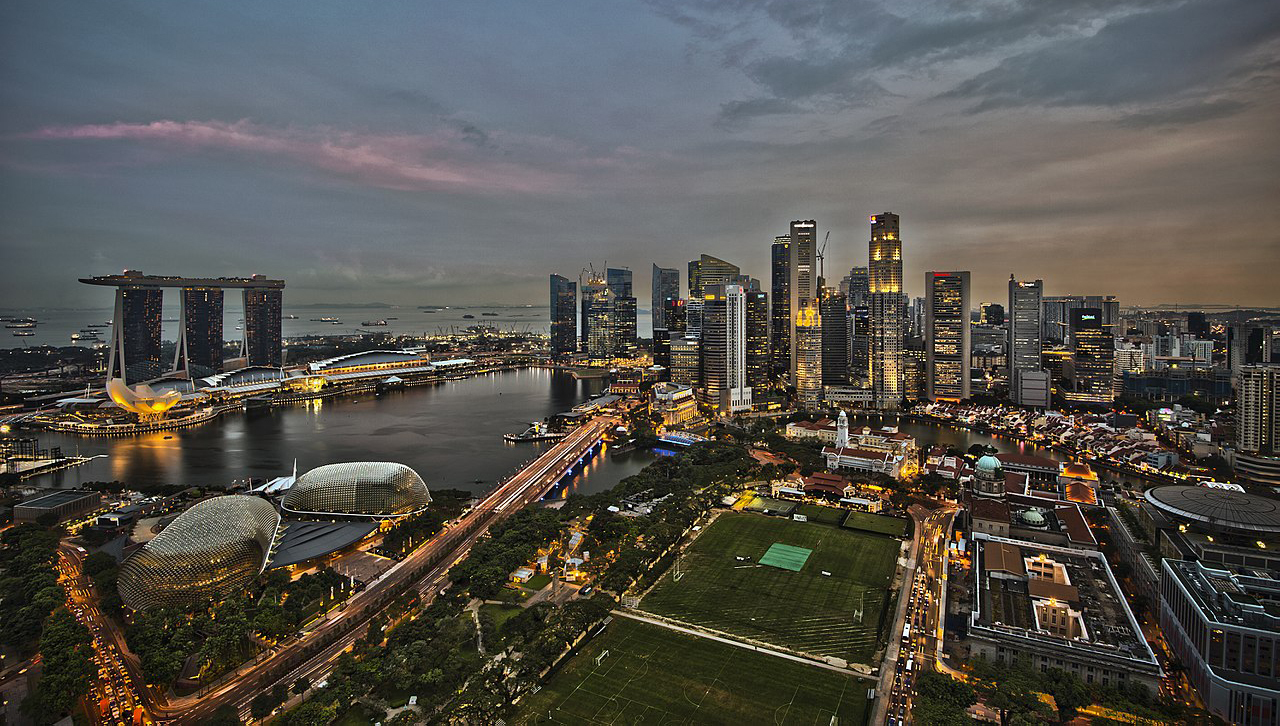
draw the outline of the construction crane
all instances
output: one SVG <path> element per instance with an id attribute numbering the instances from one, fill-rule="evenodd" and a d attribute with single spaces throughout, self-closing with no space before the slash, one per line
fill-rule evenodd
<path id="1" fill-rule="evenodd" d="M 825 252 L 831 231 L 828 229 L 821 246 L 817 251 L 816 256 L 819 267 L 819 279 L 825 283 L 825 274 L 824 266 Z"/>

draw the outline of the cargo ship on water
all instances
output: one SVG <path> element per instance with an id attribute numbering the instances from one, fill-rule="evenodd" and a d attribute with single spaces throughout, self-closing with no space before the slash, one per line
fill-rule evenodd
<path id="1" fill-rule="evenodd" d="M 505 441 L 516 443 L 527 442 L 548 441 L 559 440 L 567 434 L 562 433 L 557 433 L 548 431 L 542 422 L 535 422 L 526 430 L 518 434 L 507 433 L 503 435 Z"/>

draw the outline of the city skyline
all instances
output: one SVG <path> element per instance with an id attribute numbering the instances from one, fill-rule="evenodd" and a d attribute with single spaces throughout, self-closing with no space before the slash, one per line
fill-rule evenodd
<path id="1" fill-rule="evenodd" d="M 923 7 L 906 14 L 873 5 L 833 6 L 811 14 L 704 2 L 685 7 L 656 1 L 631 7 L 543 10 L 520 6 L 432 9 L 392 6 L 373 10 L 234 7 L 143 12 L 136 6 L 69 10 L 55 4 L 5 10 L 7 59 L 0 74 L 0 186 L 1 243 L 12 262 L 0 276 L 6 308 L 92 306 L 89 290 L 60 291 L 64 279 L 124 269 L 251 271 L 290 279 L 295 303 L 526 304 L 543 299 L 543 271 L 571 259 L 625 260 L 645 290 L 650 264 L 681 268 L 688 241 L 760 278 L 768 271 L 770 244 L 790 219 L 814 219 L 831 234 L 827 272 L 865 263 L 861 219 L 889 208 L 910 220 L 904 275 L 910 295 L 927 269 L 972 269 L 974 301 L 1002 300 L 1006 275 L 1045 280 L 1045 294 L 1116 294 L 1125 304 L 1196 303 L 1275 305 L 1266 271 L 1276 260 L 1275 151 L 1277 9 L 1272 4 L 1198 2 L 1089 8 L 1027 7 L 969 17 Z M 583 30 L 576 44 L 545 42 L 566 26 Z M 1205 245 L 1205 219 L 1231 219 Z M 1130 274 L 1156 263 L 1161 276 Z"/>

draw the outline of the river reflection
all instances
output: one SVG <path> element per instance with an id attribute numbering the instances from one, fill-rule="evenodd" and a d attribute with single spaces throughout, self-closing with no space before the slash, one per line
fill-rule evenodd
<path id="1" fill-rule="evenodd" d="M 300 472 L 327 463 L 360 460 L 385 460 L 403 463 L 417 469 L 433 488 L 453 487 L 482 493 L 550 445 L 546 443 L 511 444 L 502 440 L 502 433 L 522 430 L 531 422 L 568 409 L 601 391 L 601 380 L 575 380 L 570 374 L 541 368 L 493 373 L 430 387 L 412 388 L 377 396 L 371 394 L 306 402 L 282 408 L 229 415 L 195 428 L 119 439 L 90 439 L 50 433 L 39 434 L 42 446 L 61 446 L 64 451 L 107 456 L 82 466 L 32 480 L 38 486 L 73 487 L 84 481 L 117 480 L 135 485 L 165 483 L 221 487 L 248 478 L 269 478 L 291 472 L 295 458 Z M 588 493 L 605 489 L 647 465 L 653 456 L 639 452 L 615 457 L 596 457 L 586 471 L 565 484 L 566 490 Z"/>

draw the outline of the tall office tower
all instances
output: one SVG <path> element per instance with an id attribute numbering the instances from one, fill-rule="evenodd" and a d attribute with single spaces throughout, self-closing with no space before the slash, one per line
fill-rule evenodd
<path id="1" fill-rule="evenodd" d="M 984 324 L 998 326 L 1004 325 L 1005 321 L 1005 307 L 999 303 L 985 303 L 981 306 L 982 312 L 982 321 Z"/>
<path id="2" fill-rule="evenodd" d="M 550 351 L 553 358 L 560 359 L 570 358 L 577 350 L 577 283 L 559 274 L 550 274 Z"/>
<path id="3" fill-rule="evenodd" d="M 614 336 L 610 344 L 610 350 L 614 356 L 631 358 L 635 356 L 637 351 L 637 302 L 635 296 L 614 296 L 612 302 L 612 320 Z"/>
<path id="4" fill-rule="evenodd" d="M 137 285 L 122 285 L 117 287 L 113 331 L 113 341 L 108 364 L 108 378 L 121 378 L 130 384 L 158 377 L 161 373 L 161 337 L 163 294 L 162 288 Z"/>
<path id="5" fill-rule="evenodd" d="M 874 404 L 881 408 L 897 408 L 903 396 L 903 367 L 905 298 L 903 292 L 902 250 L 899 216 L 891 212 L 871 216 L 872 234 L 869 246 L 869 264 L 868 268 L 871 323 L 871 369 Z"/>
<path id="6" fill-rule="evenodd" d="M 807 299 L 797 309 L 795 321 L 796 372 L 794 378 L 797 398 L 803 407 L 816 407 L 822 400 L 822 322 L 817 300 Z"/>
<path id="7" fill-rule="evenodd" d="M 704 314 L 701 347 L 701 397 L 706 404 L 714 407 L 722 414 L 751 409 L 751 390 L 747 383 L 747 345 L 746 295 L 741 285 L 704 285 Z"/>
<path id="8" fill-rule="evenodd" d="M 848 385 L 849 381 L 849 369 L 850 347 L 849 337 L 850 327 L 848 303 L 846 295 L 832 288 L 824 288 L 819 299 L 819 311 L 822 323 L 822 381 L 824 386 Z"/>
<path id="9" fill-rule="evenodd" d="M 679 270 L 676 268 L 665 268 L 652 264 L 651 319 L 653 329 L 666 328 L 665 313 L 667 300 L 680 299 Z"/>
<path id="10" fill-rule="evenodd" d="M 926 397 L 930 400 L 960 401 L 970 396 L 971 333 L 970 308 L 970 273 L 966 271 L 940 272 L 925 272 L 926 318 L 924 329 L 926 342 Z"/>
<path id="11" fill-rule="evenodd" d="M 606 268 L 606 281 L 612 292 L 613 297 L 633 297 L 633 275 L 631 270 L 626 268 Z"/>
<path id="12" fill-rule="evenodd" d="M 703 324 L 704 298 L 700 296 L 696 298 L 690 298 L 685 305 L 685 331 L 686 335 L 694 337 L 700 337 Z"/>
<path id="13" fill-rule="evenodd" d="M 671 371 L 670 378 L 671 382 L 687 385 L 697 388 L 701 385 L 700 370 L 700 340 L 696 337 L 684 335 L 679 337 L 673 333 L 670 343 L 671 357 Z"/>
<path id="14" fill-rule="evenodd" d="M 1047 390 L 1044 379 L 1036 374 L 1028 377 L 1029 386 L 1022 386 L 1021 379 L 1024 373 L 1042 371 L 1042 344 L 1043 280 L 1017 281 L 1011 274 L 1008 284 L 1007 328 L 1006 333 L 1006 356 L 1011 399 L 1016 403 L 1032 406 L 1047 407 L 1049 403 L 1042 394 Z M 1034 400 L 1023 400 L 1022 392 L 1025 388 Z"/>
<path id="15" fill-rule="evenodd" d="M 744 294 L 746 307 L 746 385 L 753 390 L 753 400 L 763 394 L 769 384 L 770 350 L 770 314 L 768 294 L 761 290 L 746 290 Z"/>
<path id="16" fill-rule="evenodd" d="M 1243 365 L 1237 372 L 1236 432 L 1234 464 L 1236 471 L 1252 483 L 1264 486 L 1280 486 L 1280 365 Z"/>
<path id="17" fill-rule="evenodd" d="M 691 261 L 688 266 L 689 300 L 701 299 L 705 287 L 709 285 L 733 284 L 741 273 L 740 267 L 726 261 L 703 253 L 698 260 Z"/>
<path id="18" fill-rule="evenodd" d="M 1192 311 L 1187 314 L 1187 332 L 1202 338 L 1207 338 L 1210 334 L 1210 328 L 1205 312 Z"/>
<path id="19" fill-rule="evenodd" d="M 1101 308 L 1076 308 L 1071 311 L 1069 334 L 1074 344 L 1072 354 L 1074 385 L 1073 390 L 1064 392 L 1064 397 L 1070 401 L 1081 403 L 1110 404 L 1114 399 L 1114 360 L 1115 342 L 1111 331 L 1104 325 Z"/>
<path id="20" fill-rule="evenodd" d="M 771 247 L 771 291 L 770 334 L 771 366 L 775 372 L 788 371 L 790 366 L 791 336 L 790 280 L 790 257 L 791 237 L 788 235 L 776 236 Z"/>
<path id="21" fill-rule="evenodd" d="M 687 302 L 683 299 L 675 298 L 667 301 L 665 305 L 664 318 L 667 329 L 673 333 L 677 331 L 682 333 L 686 331 L 687 325 Z"/>
<path id="22" fill-rule="evenodd" d="M 798 354 L 795 329 L 797 324 L 795 320 L 804 304 L 815 302 L 817 297 L 816 278 L 818 271 L 816 267 L 816 223 L 812 220 L 796 220 L 790 224 L 789 285 L 790 311 L 792 311 L 791 332 L 791 346 L 789 367 L 792 381 L 796 381 L 796 370 L 798 363 Z"/>
<path id="23" fill-rule="evenodd" d="M 1115 296 L 1090 296 L 1068 295 L 1043 297 L 1042 338 L 1070 345 L 1070 324 L 1074 310 L 1085 308 L 1098 310 L 1103 327 L 1110 333 L 1123 332 L 1117 329 L 1120 324 L 1119 303 Z"/>
<path id="24" fill-rule="evenodd" d="M 588 277 L 580 281 L 581 303 L 581 322 L 580 329 L 582 350 L 590 359 L 605 359 L 611 357 L 611 348 L 615 337 L 613 329 L 613 307 L 612 290 L 603 278 L 597 275 Z"/>
<path id="25" fill-rule="evenodd" d="M 1268 363 L 1272 360 L 1271 339 L 1267 329 L 1259 326 L 1238 324 L 1227 327 L 1227 364 L 1229 369 L 1235 374 L 1242 366 Z"/>
<path id="26" fill-rule="evenodd" d="M 207 376 L 221 371 L 223 363 L 223 347 L 224 297 L 222 287 L 187 287 L 180 290 L 181 299 L 179 337 L 175 350 L 174 371 L 187 371 L 190 378 Z"/>
<path id="27" fill-rule="evenodd" d="M 247 366 L 281 367 L 283 363 L 282 330 L 282 289 L 277 287 L 245 287 L 243 297 L 245 318 L 243 347 Z M 252 279 L 257 279 L 261 276 L 255 275 Z"/>
<path id="28" fill-rule="evenodd" d="M 850 382 L 865 386 L 870 384 L 870 361 L 871 321 L 870 308 L 866 305 L 860 305 L 853 308 L 850 315 L 850 357 L 849 374 Z"/>
<path id="29" fill-rule="evenodd" d="M 868 267 L 856 266 L 851 269 L 849 274 L 842 280 L 841 289 L 848 297 L 848 304 L 851 309 L 861 305 L 865 305 L 869 291 Z"/>

